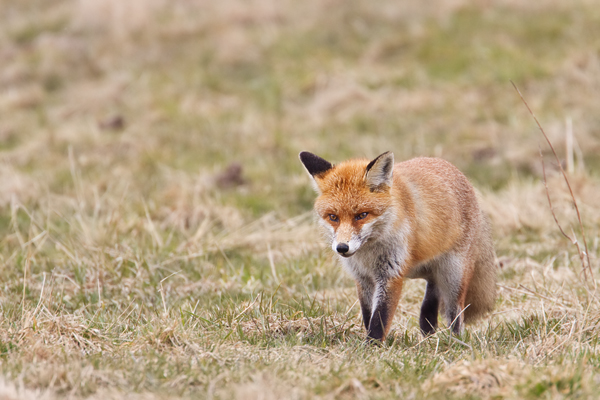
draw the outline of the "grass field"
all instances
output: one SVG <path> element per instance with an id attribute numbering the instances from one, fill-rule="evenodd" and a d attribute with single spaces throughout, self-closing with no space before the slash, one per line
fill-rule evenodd
<path id="1" fill-rule="evenodd" d="M 0 0 L 0 398 L 5 399 L 262 399 L 443 398 L 470 399 L 597 398 L 600 391 L 600 304 L 597 293 L 600 216 L 600 113 L 600 1 L 590 0 L 521 2 L 513 0 L 400 2 L 396 1 L 188 0 Z M 417 318 L 425 282 L 407 282 L 388 340 L 380 347 L 365 344 L 353 280 L 342 272 L 330 249 L 322 242 L 310 211 L 315 195 L 296 154 L 305 149 L 335 161 L 393 151 L 397 160 L 418 156 L 440 156 L 459 166 L 481 192 L 482 202 L 493 223 L 497 254 L 501 265 L 496 312 L 454 338 L 444 329 L 426 340 L 420 335 Z M 543 137 L 510 82 L 517 84 L 563 160 L 583 220 L 593 275 L 585 279 L 576 246 L 561 235 L 548 206 L 539 151 L 544 154 L 554 212 L 564 230 L 583 243 L 571 198 Z M 575 140 L 572 151 L 567 151 L 566 138 L 571 125 Z"/>

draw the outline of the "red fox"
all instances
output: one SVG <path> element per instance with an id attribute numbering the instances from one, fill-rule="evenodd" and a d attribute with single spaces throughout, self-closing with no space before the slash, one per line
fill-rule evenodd
<path id="1" fill-rule="evenodd" d="M 365 159 L 351 160 L 335 165 L 309 152 L 301 152 L 299 158 L 311 176 L 318 196 L 313 207 L 334 251 L 338 254 L 344 267 L 355 279 L 363 320 L 369 339 L 383 340 L 389 331 L 405 278 L 421 278 L 428 281 L 419 319 L 420 329 L 425 336 L 435 333 L 438 323 L 438 310 L 442 308 L 448 324 L 455 334 L 461 334 L 464 323 L 473 321 L 491 311 L 495 303 L 497 266 L 489 222 L 479 206 L 474 189 L 465 176 L 454 166 L 445 160 L 434 158 L 416 158 L 395 164 L 393 153 L 387 151 L 371 161 Z"/>

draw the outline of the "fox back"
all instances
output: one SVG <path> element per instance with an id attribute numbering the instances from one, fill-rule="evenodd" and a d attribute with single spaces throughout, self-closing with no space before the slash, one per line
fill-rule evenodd
<path id="1" fill-rule="evenodd" d="M 443 309 L 448 323 L 457 334 L 462 330 L 463 322 L 469 322 L 492 310 L 495 298 L 496 264 L 489 224 L 479 207 L 475 191 L 467 179 L 456 167 L 444 160 L 432 158 L 417 158 L 394 165 L 393 153 L 385 153 L 373 160 L 351 160 L 335 165 L 310 153 L 302 152 L 300 159 L 311 176 L 318 195 L 314 208 L 333 250 L 339 255 L 343 265 L 355 278 L 365 326 L 370 338 L 381 339 L 387 334 L 398 302 L 404 278 L 421 278 L 427 281 L 426 295 L 421 309 L 420 326 L 424 334 L 432 334 L 437 327 L 438 309 Z"/>

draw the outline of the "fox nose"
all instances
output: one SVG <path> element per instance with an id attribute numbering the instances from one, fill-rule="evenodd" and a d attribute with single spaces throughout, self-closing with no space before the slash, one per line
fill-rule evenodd
<path id="1" fill-rule="evenodd" d="M 341 254 L 344 254 L 348 252 L 349 251 L 349 247 L 347 244 L 343 243 L 339 243 L 336 248 L 337 252 Z"/>

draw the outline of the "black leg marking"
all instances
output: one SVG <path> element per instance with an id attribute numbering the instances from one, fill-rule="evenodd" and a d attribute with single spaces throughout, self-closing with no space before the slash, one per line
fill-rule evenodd
<path id="1" fill-rule="evenodd" d="M 457 306 L 453 311 L 447 312 L 447 315 L 448 323 L 451 324 L 451 328 L 452 332 L 456 335 L 460 335 L 462 328 L 462 316 L 460 311 L 462 311 L 463 310 L 458 310 Z"/>
<path id="2" fill-rule="evenodd" d="M 398 303 L 401 294 L 403 282 L 403 278 L 400 276 L 393 277 L 385 276 L 377 279 L 375 294 L 373 311 L 367 333 L 369 340 L 383 340 L 386 336 L 390 328 Z"/>
<path id="3" fill-rule="evenodd" d="M 368 279 L 364 278 L 356 281 L 357 291 L 363 319 L 364 327 L 368 330 L 372 313 L 372 306 L 374 286 L 372 281 Z"/>
<path id="4" fill-rule="evenodd" d="M 426 336 L 433 334 L 437 328 L 438 322 L 439 296 L 438 291 L 434 283 L 428 280 L 425 296 L 421 308 L 420 318 L 419 320 L 422 333 Z"/>
<path id="5" fill-rule="evenodd" d="M 387 306 L 388 305 L 384 303 L 377 306 L 369 325 L 368 332 L 368 339 L 382 340 L 384 336 L 385 332 L 385 326 L 387 325 L 389 317 Z"/>
<path id="6" fill-rule="evenodd" d="M 371 318 L 372 311 L 370 306 L 365 303 L 361 300 L 360 303 L 362 313 L 363 321 L 365 328 L 366 330 L 367 328 L 368 331 Z"/>

